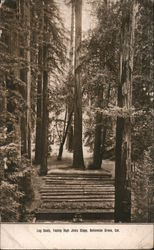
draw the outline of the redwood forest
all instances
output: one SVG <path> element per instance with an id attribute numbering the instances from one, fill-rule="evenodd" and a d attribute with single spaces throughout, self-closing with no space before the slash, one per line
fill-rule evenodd
<path id="1" fill-rule="evenodd" d="M 2 222 L 40 222 L 63 221 L 80 222 L 93 221 L 128 223 L 133 222 L 143 223 L 154 222 L 154 91 L 154 38 L 153 34 L 154 26 L 154 0 L 0 0 L 0 185 L 1 196 L 0 213 Z"/>

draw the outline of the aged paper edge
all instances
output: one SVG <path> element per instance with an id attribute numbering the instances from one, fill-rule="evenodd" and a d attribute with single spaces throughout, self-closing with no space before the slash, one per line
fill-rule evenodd
<path id="1" fill-rule="evenodd" d="M 121 224 L 109 223 L 111 224 L 101 223 L 96 224 L 88 223 L 84 223 L 80 224 L 76 223 L 72 224 L 73 223 L 36 223 L 32 224 L 28 223 L 1 223 L 1 250 L 7 250 L 5 249 L 14 250 L 33 250 L 37 249 L 42 250 L 47 250 L 58 249 L 56 250 L 73 249 L 77 250 L 86 249 L 107 250 L 112 249 L 119 250 L 121 249 L 126 250 L 145 249 L 150 250 L 154 248 L 154 224 L 151 223 L 147 224 Z M 72 232 L 72 229 L 77 230 L 76 232 Z"/>

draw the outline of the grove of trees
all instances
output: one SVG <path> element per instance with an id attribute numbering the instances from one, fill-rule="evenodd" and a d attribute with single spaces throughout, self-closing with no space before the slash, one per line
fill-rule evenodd
<path id="1" fill-rule="evenodd" d="M 57 160 L 62 160 L 65 143 L 68 151 L 73 152 L 72 163 L 72 168 L 78 169 L 99 170 L 103 167 L 103 160 L 108 159 L 115 161 L 115 222 L 151 222 L 154 190 L 153 141 L 154 70 L 153 51 L 154 47 L 153 32 L 154 25 L 153 18 L 154 0 L 91 0 L 87 1 L 81 0 L 2 0 L 0 7 L 0 141 L 1 216 L 3 221 L 26 221 L 25 204 L 35 198 L 31 178 L 34 167 L 39 166 L 39 175 L 43 176 L 48 174 L 48 160 L 52 155 L 52 148 L 58 144 Z M 83 9 L 86 4 L 90 4 L 95 25 L 84 34 L 83 29 Z M 66 28 L 60 9 L 59 4 L 66 5 L 70 12 L 70 29 Z M 83 147 L 88 147 L 93 155 L 90 164 L 85 164 Z"/>

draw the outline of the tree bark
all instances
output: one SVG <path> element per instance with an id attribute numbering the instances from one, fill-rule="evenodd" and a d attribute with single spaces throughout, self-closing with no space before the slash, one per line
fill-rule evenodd
<path id="1" fill-rule="evenodd" d="M 71 112 L 70 112 L 68 121 L 65 132 L 64 133 L 61 144 L 60 143 L 59 153 L 57 159 L 58 160 L 60 161 L 62 157 L 63 149 L 63 147 L 65 143 L 66 137 L 68 133 L 69 128 L 72 118 L 73 112 L 73 108 Z"/>
<path id="2" fill-rule="evenodd" d="M 21 118 L 21 122 L 20 126 L 21 130 L 21 155 L 23 155 L 27 154 L 27 148 L 28 150 L 27 141 L 27 125 L 26 127 L 27 121 L 27 112 L 26 112 L 22 114 Z M 25 86 L 21 86 L 21 93 L 23 98 L 26 104 L 27 94 L 27 89 L 26 85 L 27 79 L 26 71 L 25 67 L 20 69 L 20 78 L 25 84 Z M 19 1 L 20 22 L 24 24 L 25 27 L 25 1 L 23 0 L 24 1 Z M 25 55 L 26 53 L 24 49 L 25 43 L 25 39 L 24 34 L 22 34 L 20 39 L 22 40 L 20 42 L 24 45 L 23 48 L 20 49 L 20 57 L 24 58 L 25 60 Z"/>
<path id="3" fill-rule="evenodd" d="M 25 1 L 20 2 L 21 16 L 22 21 L 25 26 L 26 32 L 26 40 L 24 36 L 22 36 L 22 42 L 25 45 L 26 49 L 22 49 L 21 56 L 25 58 L 28 66 L 21 70 L 20 75 L 21 80 L 25 82 L 26 86 L 27 87 L 23 86 L 22 89 L 22 94 L 27 106 L 26 109 L 26 113 L 22 115 L 21 122 L 21 140 L 22 142 L 21 153 L 31 159 L 31 60 L 30 41 L 30 1 Z"/>
<path id="4" fill-rule="evenodd" d="M 93 168 L 96 169 L 101 169 L 102 161 L 102 121 L 103 123 L 102 117 L 102 113 L 98 111 L 97 110 L 96 117 L 96 121 L 95 134 L 94 147 L 93 164 Z M 100 88 L 99 86 L 97 97 L 97 107 L 101 109 L 102 107 L 103 109 L 103 86 L 101 86 Z M 106 10 L 107 12 L 107 0 L 104 0 L 104 2 Z M 105 57 L 105 70 L 106 68 L 106 55 Z M 105 82 L 105 78 L 104 76 L 104 80 Z"/>
<path id="5" fill-rule="evenodd" d="M 40 175 L 46 175 L 47 173 L 47 166 L 48 148 L 48 74 L 46 70 L 44 70 L 43 75 L 43 109 L 42 122 L 41 145 L 41 160 L 40 171 Z M 46 51 L 46 48 L 43 49 Z M 46 53 L 45 51 L 44 53 Z"/>
<path id="6" fill-rule="evenodd" d="M 48 53 L 48 47 L 46 43 L 43 47 L 43 102 L 42 123 L 41 142 L 41 160 L 40 171 L 40 175 L 46 175 L 47 173 L 47 167 L 48 149 L 48 120 L 49 116 L 48 111 L 48 61 L 47 57 Z M 47 30 L 47 21 L 44 16 L 44 24 L 45 33 Z M 48 39 L 46 35 L 44 35 L 44 40 L 47 41 L 48 41 Z"/>
<path id="7" fill-rule="evenodd" d="M 82 24 L 82 0 L 76 0 L 75 3 L 75 64 L 75 92 L 74 111 L 74 142 L 73 163 L 73 167 L 76 168 L 84 168 L 83 152 L 82 143 L 82 95 L 81 88 L 80 69 L 80 50 L 81 44 Z"/>
<path id="8" fill-rule="evenodd" d="M 39 74 L 38 72 L 37 87 L 37 105 L 36 124 L 36 132 L 35 151 L 35 162 L 36 164 L 40 164 L 41 162 L 41 145 L 42 145 L 41 141 L 42 135 L 41 137 L 42 127 L 42 113 L 43 95 L 43 37 L 41 36 L 40 40 L 38 40 L 39 47 L 38 50 L 38 68 Z M 43 33 L 44 21 L 43 4 L 42 0 L 40 1 L 40 5 L 39 7 L 41 12 L 40 15 L 40 21 L 39 25 L 40 31 L 41 32 Z"/>
<path id="9" fill-rule="evenodd" d="M 0 132 L 0 147 L 5 145 L 6 135 L 6 116 L 7 106 L 6 89 L 6 83 L 4 73 L 2 73 L 2 75 L 0 71 L 0 77 L 1 84 L 0 88 L 1 92 L 0 101 Z M 5 162 L 3 157 L 0 157 L 0 165 L 1 163 L 0 172 L 0 185 L 1 183 L 1 182 L 4 178 L 4 172 Z"/>
<path id="10" fill-rule="evenodd" d="M 107 134 L 108 126 L 108 122 L 109 118 L 107 117 L 106 117 L 103 122 L 104 123 L 103 126 L 102 141 L 102 145 L 101 150 L 102 148 L 101 157 L 101 162 L 102 164 L 103 155 L 105 151 L 106 136 Z M 106 104 L 107 108 L 109 105 L 110 94 L 111 88 L 111 84 L 109 81 L 108 92 L 107 90 Z"/>
<path id="11" fill-rule="evenodd" d="M 38 63 L 39 71 L 37 83 L 37 107 L 36 124 L 36 134 L 35 151 L 35 162 L 36 164 L 40 164 L 41 160 L 41 141 L 42 123 L 42 103 L 43 89 L 42 68 L 42 47 L 40 44 L 39 48 L 38 57 Z"/>
<path id="12" fill-rule="evenodd" d="M 27 71 L 27 125 L 26 123 L 27 127 L 27 145 L 28 149 L 27 150 L 28 157 L 31 161 L 31 53 L 30 49 L 31 47 L 30 40 L 31 36 L 30 31 L 30 0 L 26 1 L 27 7 L 26 13 L 27 13 L 27 32 L 27 49 L 28 47 L 27 54 L 27 62 L 28 66 Z"/>
<path id="13" fill-rule="evenodd" d="M 97 111 L 96 116 L 95 134 L 94 148 L 93 163 L 93 168 L 95 169 L 99 169 L 101 168 L 102 160 L 102 155 L 101 157 L 102 149 L 102 113 L 99 111 Z M 97 99 L 98 97 L 97 103 L 97 107 L 100 108 L 102 107 L 103 92 L 101 88 L 99 91 L 98 89 L 98 94 Z"/>
<path id="14" fill-rule="evenodd" d="M 102 164 L 103 153 L 105 144 L 107 128 L 106 122 L 107 124 L 107 119 L 108 118 L 104 119 L 104 123 L 103 125 L 103 120 L 102 113 L 98 111 L 97 110 L 96 117 L 96 121 L 95 134 L 94 147 L 93 164 L 93 168 L 96 169 L 100 169 Z M 108 107 L 110 95 L 110 82 L 109 85 L 107 93 L 106 100 L 103 100 L 103 86 L 102 86 L 98 89 L 97 100 L 97 107 L 101 109 L 102 108 L 106 105 L 102 103 L 106 103 L 107 108 Z M 104 86 L 106 82 L 104 76 Z M 106 70 L 106 66 L 105 64 L 105 68 Z M 103 134 L 102 132 L 103 129 Z"/>
<path id="15" fill-rule="evenodd" d="M 69 68 L 69 74 L 71 77 L 74 73 L 74 65 L 73 61 L 74 49 L 74 26 L 75 22 L 74 7 L 74 0 L 73 0 L 71 4 L 72 4 L 71 21 L 71 33 L 70 46 L 69 61 L 70 59 Z M 67 147 L 68 151 L 72 152 L 73 148 L 73 132 L 72 117 L 70 123 L 68 130 L 67 137 Z M 69 79 L 70 81 L 69 83 L 70 95 L 68 103 L 68 119 L 69 119 L 72 108 L 72 97 L 73 95 L 72 82 L 71 80 L 73 79 Z"/>
<path id="16" fill-rule="evenodd" d="M 131 120 L 130 116 L 126 118 L 122 117 L 117 117 L 116 140 L 116 150 L 115 173 L 115 222 L 131 222 Z M 120 80 L 118 88 L 118 106 L 122 108 L 125 107 L 130 110 L 132 103 L 132 85 L 133 63 L 134 41 L 135 27 L 136 5 L 136 0 L 132 0 L 132 5 L 131 14 L 127 17 L 123 15 L 122 25 L 121 30 L 121 41 L 120 64 Z"/>

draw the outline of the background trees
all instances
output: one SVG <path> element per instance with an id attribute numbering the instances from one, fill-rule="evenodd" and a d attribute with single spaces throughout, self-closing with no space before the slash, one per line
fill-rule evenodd
<path id="1" fill-rule="evenodd" d="M 89 107 L 93 112 L 90 113 L 95 117 L 94 123 L 95 129 L 95 133 L 88 136 L 94 137 L 93 142 L 94 147 L 93 162 L 93 168 L 99 169 L 101 168 L 103 155 L 105 154 L 105 145 L 107 145 L 107 133 L 111 134 L 114 130 L 113 126 L 115 122 L 114 117 L 110 114 L 109 105 L 116 105 L 116 85 L 118 81 L 118 69 L 119 65 L 118 60 L 119 45 L 118 32 L 119 27 L 118 8 L 115 4 L 108 4 L 104 1 L 98 5 L 97 14 L 98 20 L 98 24 L 92 33 L 91 36 L 88 47 L 88 59 L 86 63 L 86 67 L 85 86 L 86 92 L 90 100 L 90 105 Z M 114 143 L 112 139 L 112 148 Z M 112 137 L 110 134 L 110 139 Z"/>
<path id="2" fill-rule="evenodd" d="M 131 211 L 134 217 L 137 204 L 134 200 L 138 200 L 139 204 L 144 207 L 140 211 L 140 221 L 143 214 L 149 207 L 148 202 L 151 202 L 152 185 L 151 184 L 151 175 L 146 176 L 144 171 L 150 168 L 142 165 L 150 166 L 150 157 L 148 165 L 147 160 L 147 154 L 148 146 L 152 145 L 152 141 L 148 136 L 148 132 L 152 130 L 151 118 L 152 120 L 151 105 L 153 102 L 153 94 L 151 73 L 153 62 L 151 56 L 152 40 L 151 33 L 153 25 L 152 22 L 152 12 L 149 11 L 152 6 L 152 1 L 145 2 L 133 1 L 118 1 L 114 4 L 112 1 L 108 2 L 107 17 L 103 11 L 106 10 L 106 1 L 98 5 L 96 10 L 99 16 L 99 20 L 96 29 L 95 37 L 91 36 L 89 42 L 88 51 L 91 56 L 85 68 L 88 68 L 86 75 L 88 79 L 86 89 L 90 102 L 90 107 L 95 109 L 96 117 L 96 121 L 91 117 L 92 112 L 88 111 L 89 121 L 93 121 L 92 126 L 87 126 L 86 130 L 86 134 L 90 139 L 90 146 L 94 147 L 94 156 L 93 163 L 89 167 L 93 168 L 101 166 L 100 160 L 103 155 L 100 149 L 103 144 L 103 121 L 105 121 L 105 126 L 109 130 L 109 125 L 106 120 L 112 117 L 113 125 L 116 117 L 117 121 L 116 130 L 116 151 L 111 153 L 116 160 L 115 180 L 116 184 L 115 213 L 115 221 L 126 221 L 131 219 Z M 111 103 L 103 103 L 108 95 L 101 96 L 100 86 L 102 86 L 104 91 L 109 81 L 111 85 L 113 78 L 112 93 L 108 92 L 111 99 Z M 145 207 L 139 197 L 139 191 L 142 193 L 141 189 L 142 184 L 147 187 L 148 203 L 145 197 Z M 100 69 L 106 73 L 104 78 L 100 76 Z M 115 127 L 114 124 L 111 129 L 114 136 L 115 134 Z M 149 15 L 146 22 L 144 22 L 145 15 Z M 118 106 L 112 101 L 117 99 Z M 97 103 L 97 99 L 100 94 L 100 101 Z M 147 55 L 143 55 L 145 51 L 148 51 Z M 141 186 L 135 190 L 136 185 Z M 135 206 L 133 213 L 131 209 Z M 148 27 L 145 32 L 144 27 Z M 109 74 L 113 76 L 109 79 Z M 104 69 L 106 63 L 106 72 Z M 147 118 L 149 121 L 147 127 Z M 147 59 L 146 66 L 144 64 Z M 133 68 L 133 60 L 135 62 Z M 145 102 L 147 106 L 144 108 Z M 95 126 L 95 134 L 94 131 L 94 124 Z M 114 145 L 114 140 L 111 144 Z M 101 24 L 99 29 L 99 23 Z M 143 167 L 141 172 L 141 166 Z M 135 193 L 133 194 L 132 189 Z"/>
<path id="3" fill-rule="evenodd" d="M 26 101 L 22 94 L 22 89 L 26 87 L 22 78 L 20 78 L 21 70 L 26 68 L 26 61 L 19 56 L 22 49 L 20 51 L 20 33 L 22 26 L 20 22 L 20 10 L 18 1 L 5 1 L 1 7 L 1 23 L 2 27 L 1 40 L 1 52 L 3 59 L 1 66 L 1 75 L 3 76 L 1 79 L 1 86 L 3 86 L 4 95 L 3 99 L 5 104 L 1 115 L 3 123 L 1 123 L 2 135 L 3 140 L 1 144 L 1 168 L 2 172 L 1 195 L 2 193 L 1 202 L 2 200 L 1 208 L 3 221 L 22 221 L 24 213 L 24 205 L 33 195 L 31 187 L 30 174 L 31 174 L 30 165 L 28 158 L 23 157 L 21 134 L 20 125 L 21 124 L 22 112 L 26 105 Z M 25 179 L 30 188 L 24 187 L 23 181 Z"/>
<path id="4" fill-rule="evenodd" d="M 33 193 L 31 185 L 31 179 L 32 171 L 31 158 L 33 138 L 35 134 L 34 126 L 35 122 L 35 112 L 37 106 L 37 127 L 39 119 L 39 128 L 36 129 L 36 162 L 41 164 L 40 171 L 41 174 L 47 174 L 48 136 L 48 109 L 49 99 L 48 101 L 49 85 L 48 81 L 52 76 L 55 80 L 55 71 L 61 71 L 61 66 L 64 61 L 63 27 L 60 18 L 57 6 L 54 1 L 38 1 L 28 1 L 13 0 L 4 2 L 1 7 L 1 48 L 0 52 L 2 56 L 1 67 L 1 88 L 3 94 L 1 100 L 2 105 L 1 114 L 2 119 L 1 126 L 2 141 L 0 150 L 1 154 L 1 177 L 2 183 L 1 187 L 2 191 L 2 203 L 1 208 L 3 221 L 22 221 L 26 215 L 25 210 L 26 201 L 32 200 Z"/>

